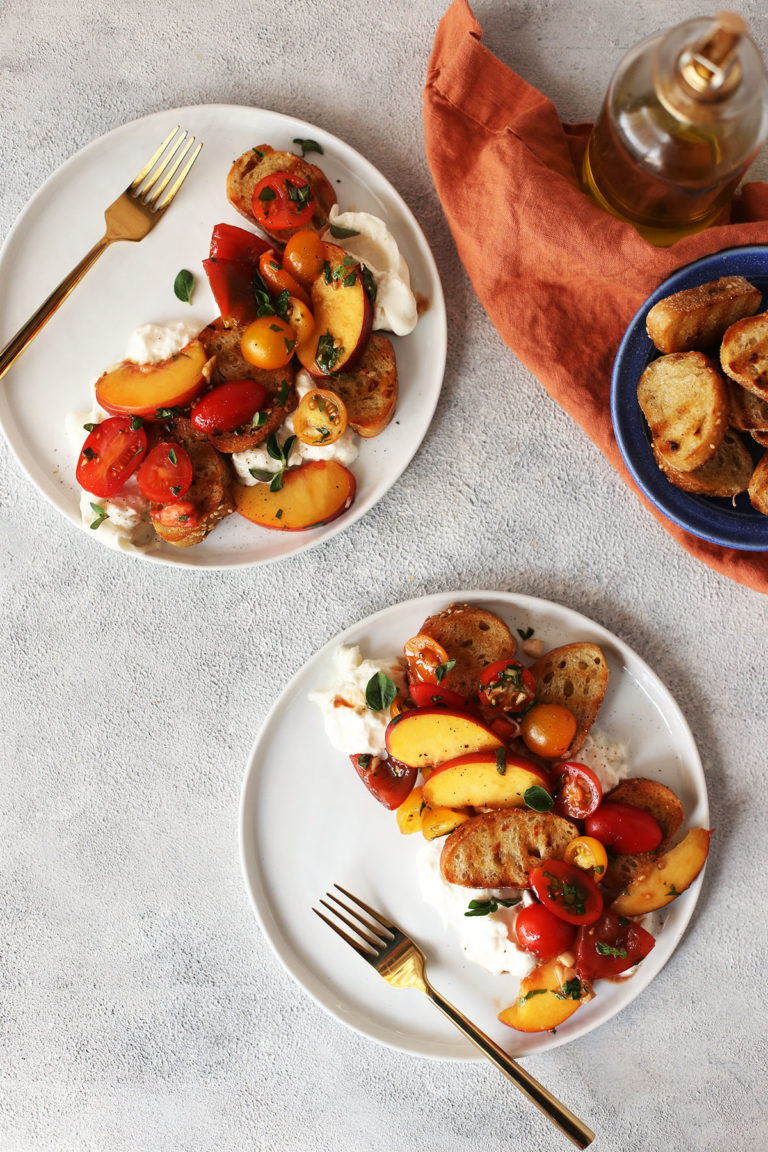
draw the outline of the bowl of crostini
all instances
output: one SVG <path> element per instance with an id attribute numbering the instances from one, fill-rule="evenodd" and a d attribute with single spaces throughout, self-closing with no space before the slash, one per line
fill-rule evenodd
<path id="1" fill-rule="evenodd" d="M 738 550 L 761 551 L 768 548 L 768 247 L 751 246 L 726 250 L 700 259 L 674 272 L 648 297 L 628 326 L 615 358 L 611 389 L 611 410 L 615 437 L 631 475 L 648 499 L 669 519 L 701 539 Z"/>

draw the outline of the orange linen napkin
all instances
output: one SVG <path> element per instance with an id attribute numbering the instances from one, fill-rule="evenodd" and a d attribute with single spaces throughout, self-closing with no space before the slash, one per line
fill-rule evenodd
<path id="1" fill-rule="evenodd" d="M 503 64 L 481 42 L 481 30 L 466 0 L 454 0 L 437 30 L 423 98 L 427 160 L 459 252 L 474 288 L 501 337 L 558 402 L 577 421 L 636 492 L 613 436 L 610 412 L 610 380 L 614 357 L 627 324 L 649 294 L 674 270 L 705 255 L 733 246 L 768 243 L 768 183 L 750 183 L 733 200 L 728 221 L 662 249 L 652 246 L 631 227 L 600 209 L 580 188 L 579 175 L 590 124 L 562 125 L 552 103 Z M 641 496 L 662 525 L 692 554 L 711 567 L 756 590 L 768 593 L 768 552 L 740 552 L 704 542 L 669 521 Z"/>

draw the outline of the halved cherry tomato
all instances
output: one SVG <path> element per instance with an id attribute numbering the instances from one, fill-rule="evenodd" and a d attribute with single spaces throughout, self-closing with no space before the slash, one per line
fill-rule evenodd
<path id="1" fill-rule="evenodd" d="M 286 242 L 282 260 L 283 266 L 298 282 L 307 288 L 320 275 L 326 257 L 323 243 L 318 234 L 310 229 L 305 229 L 297 232 Z"/>
<path id="2" fill-rule="evenodd" d="M 240 227 L 225 223 L 221 223 L 214 226 L 211 239 L 209 257 L 217 261 L 236 261 L 253 267 L 257 265 L 260 257 L 271 245 L 261 237 Z"/>
<path id="3" fill-rule="evenodd" d="M 534 705 L 525 715 L 521 722 L 521 733 L 523 741 L 529 749 L 545 759 L 557 760 L 563 757 L 572 743 L 578 725 L 572 712 L 563 705 L 551 703 L 540 703 Z"/>
<path id="4" fill-rule="evenodd" d="M 655 945 L 655 938 L 638 923 L 621 916 L 608 909 L 604 911 L 601 917 L 589 926 L 580 928 L 576 940 L 576 957 L 575 968 L 580 978 L 586 979 L 615 977 L 641 961 Z"/>
<path id="5" fill-rule="evenodd" d="M 663 837 L 662 829 L 651 813 L 644 809 L 619 801 L 607 800 L 586 818 L 585 827 L 587 834 L 596 838 L 607 848 L 619 855 L 650 852 L 659 846 Z"/>
<path id="6" fill-rule="evenodd" d="M 166 503 L 180 500 L 190 488 L 193 478 L 193 469 L 190 457 L 186 450 L 179 444 L 170 442 L 162 442 L 150 450 L 140 468 L 137 477 L 138 485 L 142 493 L 148 500 L 158 503 Z"/>
<path id="7" fill-rule="evenodd" d="M 249 324 L 258 315 L 258 307 L 254 294 L 253 267 L 235 260 L 207 259 L 202 262 L 219 311 L 227 326 Z"/>
<path id="8" fill-rule="evenodd" d="M 290 228 L 295 228 L 308 223 L 312 218 L 315 207 L 315 199 L 309 183 L 296 174 L 285 171 L 279 171 L 266 176 L 255 185 L 252 196 L 252 212 L 257 223 L 271 231 L 279 231 Z"/>
<path id="9" fill-rule="evenodd" d="M 575 762 L 567 762 L 555 767 L 551 774 L 556 813 L 569 819 L 582 820 L 596 810 L 602 799 L 602 788 L 599 779 L 593 770 L 585 765 Z"/>
<path id="10" fill-rule="evenodd" d="M 347 426 L 347 409 L 340 397 L 330 390 L 322 389 L 312 389 L 303 396 L 293 416 L 294 432 L 301 442 L 313 446 L 328 445 L 340 438 Z"/>
<path id="11" fill-rule="evenodd" d="M 268 391 L 261 382 L 250 379 L 240 379 L 226 382 L 212 389 L 203 396 L 191 410 L 191 422 L 198 430 L 207 434 L 231 431 L 251 421 L 256 413 L 264 406 L 268 398 Z"/>
<path id="12" fill-rule="evenodd" d="M 580 925 L 594 923 L 603 911 L 603 897 L 593 880 L 582 870 L 566 862 L 550 859 L 530 872 L 529 882 L 540 902 L 557 916 L 569 923 Z"/>
<path id="13" fill-rule="evenodd" d="M 76 478 L 81 487 L 92 494 L 101 497 L 113 496 L 135 471 L 147 450 L 147 436 L 140 419 L 129 416 L 115 416 L 104 420 L 90 431 L 81 450 L 76 468 Z"/>
<path id="14" fill-rule="evenodd" d="M 354 754 L 350 758 L 358 774 L 374 797 L 387 808 L 391 810 L 399 807 L 412 790 L 419 771 L 414 767 L 397 766 L 392 762 L 379 756 L 367 754 Z"/>
<path id="15" fill-rule="evenodd" d="M 576 937 L 577 927 L 568 923 L 541 904 L 532 904 L 518 911 L 514 927 L 515 934 L 521 948 L 536 955 L 543 961 L 552 959 L 571 948 Z"/>
<path id="16" fill-rule="evenodd" d="M 200 519 L 197 506 L 192 501 L 180 501 L 172 503 L 165 504 L 150 511 L 151 518 L 166 527 L 186 527 L 189 531 L 193 530 L 199 525 Z"/>
<path id="17" fill-rule="evenodd" d="M 419 708 L 440 705 L 462 709 L 466 709 L 466 702 L 464 697 L 448 688 L 439 685 L 423 682 L 415 682 L 410 685 L 409 691 L 414 704 Z"/>
<path id="18" fill-rule="evenodd" d="M 591 873 L 597 883 L 605 874 L 608 862 L 606 849 L 598 840 L 588 836 L 581 836 L 573 839 L 566 847 L 563 857 L 564 861 Z"/>
<path id="19" fill-rule="evenodd" d="M 448 654 L 444 648 L 430 636 L 423 634 L 419 634 L 405 642 L 404 649 L 409 683 L 419 683 L 438 684 L 438 669 L 449 662 Z"/>
<path id="20" fill-rule="evenodd" d="M 262 316 L 250 323 L 241 337 L 241 351 L 244 358 L 256 367 L 269 370 L 277 369 L 288 364 L 292 356 L 296 343 L 296 335 L 290 324 L 276 315 Z"/>
<path id="21" fill-rule="evenodd" d="M 489 707 L 505 712 L 517 713 L 522 711 L 535 699 L 536 683 L 532 673 L 515 660 L 499 660 L 489 665 L 482 673 L 479 688 L 479 696 L 482 703 Z"/>
<path id="22" fill-rule="evenodd" d="M 287 290 L 289 295 L 299 300 L 310 308 L 310 298 L 302 286 L 286 271 L 282 267 L 273 249 L 269 249 L 259 258 L 259 272 L 273 298 Z"/>
<path id="23" fill-rule="evenodd" d="M 286 317 L 296 333 L 297 347 L 308 341 L 314 332 L 315 326 L 314 316 L 307 305 L 301 300 L 295 297 L 289 296 L 286 307 Z"/>

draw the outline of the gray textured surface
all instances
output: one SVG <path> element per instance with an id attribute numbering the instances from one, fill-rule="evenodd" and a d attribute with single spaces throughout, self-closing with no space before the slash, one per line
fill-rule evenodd
<path id="1" fill-rule="evenodd" d="M 102 5 L 6 1 L 0 33 L 2 107 L 0 235 L 53 167 L 96 135 L 152 110 L 198 102 L 253 104 L 295 114 L 348 140 L 394 182 L 418 217 L 435 252 L 447 296 L 451 341 L 443 397 L 421 451 L 390 494 L 349 532 L 277 568 L 199 574 L 130 562 L 80 535 L 35 493 L 3 445 L 0 483 L 3 723 L 0 879 L 0 1148 L 3 1152 L 205 1150 L 509 1150 L 568 1146 L 489 1066 L 436 1063 L 400 1055 L 348 1031 L 326 1015 L 285 975 L 253 921 L 238 868 L 236 826 L 239 786 L 249 747 L 274 695 L 321 642 L 372 610 L 421 593 L 466 586 L 513 589 L 568 603 L 616 632 L 649 662 L 675 693 L 697 737 L 708 777 L 716 838 L 698 913 L 674 958 L 642 997 L 592 1036 L 526 1064 L 599 1132 L 595 1147 L 633 1152 L 666 1148 L 763 1149 L 766 1144 L 763 965 L 765 946 L 765 643 L 768 601 L 697 564 L 654 522 L 590 443 L 502 345 L 468 286 L 434 196 L 422 149 L 421 88 L 442 1 L 298 0 L 288 7 L 236 0 L 225 10 L 209 1 Z M 623 50 L 670 19 L 665 3 L 477 0 L 487 45 L 555 99 L 565 119 L 589 119 Z M 768 52 L 768 16 L 756 1 L 739 6 Z M 683 0 L 674 17 L 699 14 L 698 4 Z"/>

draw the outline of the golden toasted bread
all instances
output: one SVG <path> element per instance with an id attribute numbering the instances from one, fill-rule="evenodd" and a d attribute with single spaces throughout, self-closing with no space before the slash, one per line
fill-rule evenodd
<path id="1" fill-rule="evenodd" d="M 748 390 L 763 398 L 768 398 L 768 311 L 737 322 L 729 327 L 723 338 L 720 355 L 723 370 L 729 377 Z"/>
<path id="2" fill-rule="evenodd" d="M 448 882 L 472 888 L 529 887 L 529 872 L 546 859 L 562 859 L 567 844 L 579 834 L 576 826 L 569 821 L 552 813 L 538 813 L 524 807 L 481 814 L 466 821 L 448 835 L 443 846 L 440 863 L 442 876 Z"/>
<path id="3" fill-rule="evenodd" d="M 698 351 L 665 355 L 650 363 L 641 376 L 637 389 L 638 401 L 647 421 L 658 452 L 678 471 L 691 471 L 699 467 L 714 455 L 728 427 L 728 397 L 725 383 L 714 361 Z"/>
<path id="4" fill-rule="evenodd" d="M 242 215 L 282 245 L 295 232 L 308 227 L 320 233 L 327 225 L 327 220 L 330 209 L 337 201 L 333 188 L 321 170 L 293 153 L 276 151 L 270 145 L 260 145 L 256 148 L 251 148 L 234 162 L 227 177 L 227 197 L 235 209 Z M 251 206 L 254 188 L 263 178 L 279 171 L 287 171 L 309 184 L 315 199 L 315 210 L 309 224 L 304 223 L 292 228 L 271 231 L 255 219 Z"/>
<path id="5" fill-rule="evenodd" d="M 750 435 L 754 442 L 764 447 L 768 447 L 768 431 L 757 430 L 753 430 Z"/>
<path id="6" fill-rule="evenodd" d="M 577 642 L 556 648 L 545 654 L 530 667 L 536 683 L 536 702 L 561 704 L 568 708 L 576 718 L 577 730 L 573 741 L 564 759 L 572 758 L 582 746 L 596 718 L 607 688 L 609 673 L 603 652 L 597 645 L 587 642 Z"/>
<path id="7" fill-rule="evenodd" d="M 657 464 L 672 484 L 681 489 L 691 493 L 716 497 L 732 497 L 746 490 L 754 467 L 751 455 L 736 432 L 729 429 L 712 457 L 697 469 L 687 472 L 680 471 L 669 464 L 653 442 L 652 446 Z"/>
<path id="8" fill-rule="evenodd" d="M 768 515 L 768 451 L 762 457 L 755 468 L 748 487 L 749 498 L 754 508 L 763 514 Z"/>
<path id="9" fill-rule="evenodd" d="M 610 889 L 622 889 L 631 880 L 646 870 L 667 848 L 683 822 L 684 814 L 682 805 L 675 793 L 664 785 L 646 778 L 630 778 L 622 782 L 605 796 L 605 800 L 626 803 L 648 811 L 660 826 L 663 836 L 662 842 L 654 853 L 644 853 L 609 857 L 609 863 L 602 880 Z"/>
<path id="10" fill-rule="evenodd" d="M 161 523 L 154 517 L 164 505 L 150 503 L 150 513 L 155 531 L 166 542 L 181 547 L 188 547 L 201 543 L 219 521 L 235 511 L 232 493 L 233 477 L 229 461 L 212 447 L 205 435 L 197 431 L 187 417 L 174 417 L 167 422 L 165 435 L 161 438 L 179 444 L 189 453 L 193 468 L 193 483 L 182 499 L 195 506 L 195 515 L 171 526 Z"/>
<path id="11" fill-rule="evenodd" d="M 765 399 L 746 389 L 731 379 L 726 379 L 729 402 L 729 420 L 732 428 L 745 432 L 768 431 L 768 399 Z"/>
<path id="12" fill-rule="evenodd" d="M 199 337 L 209 356 L 214 358 L 211 387 L 233 380 L 252 379 L 260 382 L 267 388 L 270 398 L 266 407 L 262 411 L 265 420 L 258 428 L 250 424 L 226 433 L 214 433 L 208 438 L 219 452 L 234 453 L 254 448 L 282 425 L 287 414 L 295 409 L 297 401 L 292 363 L 283 368 L 274 370 L 258 369 L 243 358 L 240 346 L 244 326 L 226 328 L 217 320 L 201 332 Z"/>
<path id="13" fill-rule="evenodd" d="M 502 659 L 512 659 L 516 650 L 516 642 L 507 625 L 495 614 L 473 605 L 454 604 L 425 621 L 420 631 L 438 642 L 445 650 L 450 660 L 455 660 L 456 664 L 444 678 L 441 684 L 463 696 L 470 697 L 476 695 L 483 670 L 490 664 Z"/>
<path id="14" fill-rule="evenodd" d="M 395 412 L 398 395 L 398 382 L 394 350 L 389 340 L 378 332 L 373 332 L 370 337 L 362 357 L 353 372 L 336 374 L 329 383 L 344 402 L 347 410 L 349 424 L 359 435 L 368 438 L 379 435 L 390 422 Z"/>
<path id="15" fill-rule="evenodd" d="M 717 346 L 728 328 L 736 321 L 755 314 L 761 305 L 761 292 L 741 276 L 728 276 L 669 296 L 657 303 L 647 315 L 646 329 L 655 346 L 663 353 L 684 352 L 694 350 L 707 350 Z"/>

